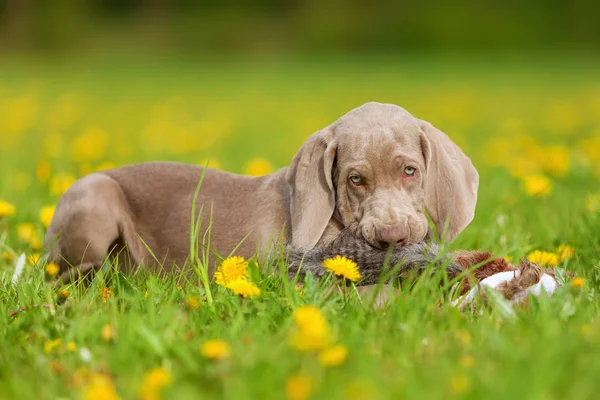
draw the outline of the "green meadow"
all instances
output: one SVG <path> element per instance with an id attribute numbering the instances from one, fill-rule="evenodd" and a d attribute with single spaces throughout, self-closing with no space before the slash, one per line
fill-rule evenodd
<path id="1" fill-rule="evenodd" d="M 194 61 L 122 59 L 110 60 L 9 58 L 0 64 L 0 399 L 206 399 L 507 399 L 595 399 L 600 388 L 600 318 L 600 89 L 599 58 L 574 54 L 542 54 L 535 56 L 501 58 L 401 56 L 328 57 L 252 60 L 235 58 Z M 250 274 L 261 295 L 245 299 L 211 282 L 208 287 L 175 274 L 163 278 L 146 272 L 127 277 L 106 266 L 88 287 L 78 284 L 55 287 L 53 272 L 44 259 L 43 236 L 56 201 L 76 178 L 96 170 L 149 160 L 175 160 L 260 176 L 287 165 L 308 136 L 366 101 L 393 102 L 444 131 L 469 155 L 480 173 L 479 199 L 475 219 L 447 249 L 482 249 L 515 261 L 528 256 L 579 275 L 585 283 L 574 286 L 568 278 L 554 296 L 531 299 L 527 307 L 511 308 L 499 300 L 474 311 L 458 311 L 439 274 L 404 288 L 386 307 L 376 308 L 350 288 L 342 294 L 331 290 L 335 279 L 308 280 L 300 293 L 281 273 L 286 267 L 266 272 L 249 259 Z M 308 304 L 321 311 L 312 317 L 328 332 L 329 344 L 338 346 L 328 359 L 319 351 L 300 351 L 291 338 L 301 325 L 292 314 Z"/>

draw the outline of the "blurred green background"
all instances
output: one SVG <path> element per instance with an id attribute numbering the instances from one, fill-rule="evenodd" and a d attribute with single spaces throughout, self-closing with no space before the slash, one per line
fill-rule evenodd
<path id="1" fill-rule="evenodd" d="M 557 47 L 597 48 L 600 44 L 600 26 L 597 22 L 600 4 L 586 0 L 564 1 L 529 0 L 521 1 L 486 2 L 471 0 L 448 1 L 434 0 L 421 2 L 407 1 L 332 0 L 328 1 L 302 0 L 283 1 L 271 0 L 228 0 L 222 1 L 160 0 L 1 0 L 0 5 L 0 47 L 6 51 L 102 51 L 119 49 L 127 51 L 180 54 L 204 54 L 208 52 L 223 54 L 240 53 L 321 52 L 360 51 L 402 54 L 406 51 L 485 51 L 525 49 L 553 49 Z"/>

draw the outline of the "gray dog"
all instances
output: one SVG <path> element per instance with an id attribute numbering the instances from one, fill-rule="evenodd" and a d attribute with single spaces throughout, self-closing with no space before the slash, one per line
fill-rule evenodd
<path id="1" fill-rule="evenodd" d="M 450 138 L 427 122 L 416 118 L 402 108 L 391 104 L 368 103 L 342 116 L 332 124 L 309 137 L 294 157 L 290 166 L 263 177 L 252 177 L 177 163 L 144 163 L 91 174 L 78 180 L 60 199 L 46 237 L 50 260 L 59 264 L 62 279 L 99 268 L 110 254 L 125 254 L 128 261 L 121 268 L 159 265 L 167 269 L 174 265 L 178 268 L 185 266 L 190 256 L 190 223 L 193 198 L 200 178 L 205 173 L 196 206 L 203 209 L 200 232 L 204 233 L 212 222 L 209 252 L 226 255 L 235 250 L 235 254 L 246 257 L 256 254 L 269 254 L 273 247 L 282 243 L 303 250 L 331 243 L 344 228 L 356 224 L 361 237 L 375 248 L 399 247 L 423 241 L 427 232 L 426 210 L 443 240 L 451 240 L 468 225 L 473 218 L 477 196 L 478 174 L 470 160 Z M 213 256 L 208 269 L 212 275 L 216 260 Z"/>

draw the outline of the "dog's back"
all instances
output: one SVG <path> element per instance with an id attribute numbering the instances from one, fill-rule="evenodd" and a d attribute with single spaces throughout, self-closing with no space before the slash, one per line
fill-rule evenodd
<path id="1" fill-rule="evenodd" d="M 276 221 L 276 215 L 286 215 L 281 210 L 286 204 L 271 198 L 281 189 L 276 186 L 282 172 L 266 177 L 249 177 L 197 166 L 170 162 L 154 162 L 138 164 L 92 174 L 78 180 L 59 200 L 54 217 L 46 236 L 50 259 L 60 265 L 62 275 L 74 267 L 73 272 L 85 273 L 101 266 L 109 254 L 125 257 L 124 266 L 137 266 L 141 264 L 160 265 L 168 270 L 173 265 L 183 267 L 189 259 L 192 205 L 196 190 L 204 174 L 198 195 L 196 213 L 202 213 L 199 239 L 201 246 L 209 225 L 211 249 L 225 256 L 238 246 L 236 254 L 248 257 L 255 253 L 259 243 L 278 233 L 266 232 L 265 226 L 282 228 L 286 221 Z M 209 266 L 211 270 L 215 261 L 214 257 Z"/>

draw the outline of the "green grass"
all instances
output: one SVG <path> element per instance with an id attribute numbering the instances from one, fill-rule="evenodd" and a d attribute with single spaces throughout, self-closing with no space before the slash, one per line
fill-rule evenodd
<path id="1" fill-rule="evenodd" d="M 16 284 L 11 283 L 16 260 L 0 259 L 0 398 L 82 398 L 87 383 L 78 384 L 76 376 L 81 369 L 109 374 L 121 398 L 136 398 L 146 370 L 162 365 L 174 379 L 163 391 L 163 398 L 282 399 L 289 376 L 304 373 L 312 379 L 312 399 L 484 398 L 592 399 L 600 388 L 600 328 L 598 291 L 600 287 L 600 212 L 586 205 L 599 190 L 600 163 L 587 141 L 600 136 L 600 77 L 588 59 L 569 58 L 570 64 L 550 57 L 526 59 L 522 64 L 501 60 L 488 64 L 456 59 L 358 59 L 266 64 L 231 62 L 197 64 L 170 62 L 151 64 L 133 61 L 115 63 L 54 62 L 40 66 L 22 61 L 0 65 L 0 137 L 0 199 L 16 204 L 16 215 L 0 219 L 0 252 L 32 254 L 40 251 L 17 236 L 17 225 L 30 221 L 43 234 L 38 215 L 41 206 L 57 202 L 46 180 L 36 178 L 36 167 L 42 160 L 50 163 L 52 174 L 77 174 L 84 163 L 93 168 L 105 160 L 119 164 L 156 159 L 170 159 L 196 163 L 208 157 L 218 160 L 224 169 L 241 172 L 249 159 L 263 156 L 275 167 L 287 165 L 304 139 L 348 110 L 370 100 L 396 103 L 447 132 L 471 156 L 481 175 L 478 207 L 475 220 L 450 247 L 454 249 L 482 249 L 519 259 L 535 249 L 554 251 L 559 244 L 571 244 L 575 256 L 559 265 L 584 277 L 586 284 L 582 290 L 566 285 L 553 297 L 536 300 L 510 318 L 496 306 L 473 314 L 452 308 L 435 280 L 420 282 L 413 291 L 403 290 L 387 309 L 376 310 L 355 295 L 327 294 L 332 282 L 309 282 L 302 297 L 278 275 L 253 272 L 262 291 L 260 298 L 243 300 L 212 284 L 213 308 L 208 307 L 204 285 L 143 274 L 127 277 L 105 271 L 87 287 L 73 286 L 66 302 L 44 275 L 43 267 L 27 266 Z M 323 367 L 313 354 L 300 354 L 288 344 L 294 308 L 311 303 L 322 309 L 339 342 L 350 350 L 345 364 L 334 368 Z M 509 173 L 516 160 L 526 158 L 551 179 L 553 187 L 548 197 L 531 197 L 524 191 L 520 175 Z M 90 160 L 78 160 L 75 141 L 88 126 L 101 126 L 110 145 Z M 231 345 L 231 358 L 220 363 L 202 358 L 200 345 L 214 337 L 226 340 Z M 569 164 L 565 175 L 554 174 L 534 150 L 547 156 L 548 144 L 565 149 Z M 489 150 L 493 139 L 506 138 L 511 146 L 506 154 Z M 106 342 L 100 335 L 106 324 L 114 326 L 115 337 Z M 199 309 L 190 308 L 186 301 L 193 296 L 201 300 Z M 186 145 L 185 128 L 201 141 Z M 104 303 L 99 291 L 107 285 L 113 292 Z M 53 338 L 63 343 L 49 352 L 44 349 Z M 21 129 L 6 130 L 8 117 Z M 161 128 L 151 135 L 147 127 L 154 122 Z M 64 348 L 71 340 L 77 345 L 74 353 Z M 10 318 L 8 314 L 23 307 L 27 309 Z"/>

